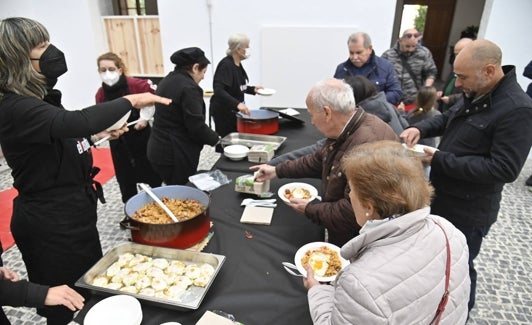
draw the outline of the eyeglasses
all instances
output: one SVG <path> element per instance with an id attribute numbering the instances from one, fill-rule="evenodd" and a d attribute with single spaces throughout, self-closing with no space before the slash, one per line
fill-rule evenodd
<path id="1" fill-rule="evenodd" d="M 421 36 L 421 34 L 419 33 L 407 33 L 402 36 L 405 38 L 410 38 L 414 37 L 417 38 Z"/>
<path id="2" fill-rule="evenodd" d="M 99 68 L 99 72 L 101 73 L 105 73 L 107 71 L 113 72 L 117 70 L 119 68 L 111 67 L 107 68 L 103 67 L 101 68 Z"/>

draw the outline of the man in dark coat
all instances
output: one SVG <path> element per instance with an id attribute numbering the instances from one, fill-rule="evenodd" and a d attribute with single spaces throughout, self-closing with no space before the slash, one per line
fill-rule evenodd
<path id="1" fill-rule="evenodd" d="M 429 156 L 423 160 L 431 166 L 430 180 L 435 189 L 435 198 L 431 205 L 432 213 L 446 218 L 462 231 L 466 237 L 469 249 L 469 260 L 471 284 L 469 311 L 474 307 L 477 274 L 475 270 L 473 261 L 480 251 L 482 241 L 497 218 L 504 183 L 513 182 L 518 176 L 526 160 L 532 144 L 532 102 L 516 81 L 515 66 L 501 66 L 502 52 L 497 45 L 487 40 L 475 40 L 468 45 L 457 55 L 454 65 L 454 71 L 457 77 L 455 86 L 462 87 L 464 97 L 443 114 L 418 123 L 405 130 L 401 135 L 407 145 L 412 146 L 421 138 L 438 136 L 442 136 L 438 151 L 425 149 Z"/>

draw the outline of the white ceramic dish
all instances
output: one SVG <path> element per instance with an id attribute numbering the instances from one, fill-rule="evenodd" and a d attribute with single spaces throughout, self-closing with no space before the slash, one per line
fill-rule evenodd
<path id="1" fill-rule="evenodd" d="M 127 113 L 115 123 L 111 126 L 106 129 L 108 131 L 116 130 L 121 128 L 127 121 L 131 113 L 131 111 L 130 111 Z"/>
<path id="2" fill-rule="evenodd" d="M 325 242 L 313 242 L 305 245 L 298 249 L 295 255 L 294 259 L 294 263 L 298 269 L 299 272 L 305 276 L 307 273 L 301 262 L 301 260 L 308 251 L 317 249 L 323 246 L 325 246 L 332 250 L 336 251 L 338 254 L 342 263 L 342 269 L 348 265 L 349 261 L 341 257 L 340 252 L 340 248 L 333 244 Z M 337 275 L 326 277 L 315 276 L 316 280 L 320 282 L 329 282 L 334 280 Z"/>
<path id="3" fill-rule="evenodd" d="M 250 149 L 246 146 L 236 144 L 238 145 L 230 145 L 224 148 L 224 155 L 228 158 L 232 160 L 241 160 L 247 157 L 249 150 Z"/>
<path id="4" fill-rule="evenodd" d="M 276 93 L 276 90 L 271 88 L 262 88 L 257 90 L 257 94 L 264 96 L 270 96 Z"/>
<path id="5" fill-rule="evenodd" d="M 84 319 L 84 325 L 99 325 L 103 324 L 124 325 L 140 325 L 142 321 L 143 316 L 140 302 L 134 297 L 127 295 L 116 295 L 103 299 L 92 307 L 87 313 Z"/>
<path id="6" fill-rule="evenodd" d="M 301 188 L 309 191 L 311 196 L 311 198 L 307 200 L 311 201 L 318 197 L 318 193 L 317 189 L 313 186 L 309 184 L 300 182 L 295 182 L 293 183 L 289 183 L 284 185 L 279 188 L 278 193 L 279 198 L 281 198 L 284 202 L 289 203 L 290 201 L 289 199 L 285 197 L 285 194 L 287 189 L 291 191 Z"/>
<path id="7" fill-rule="evenodd" d="M 427 155 L 424 150 L 424 148 L 430 148 L 436 150 L 438 149 L 432 147 L 420 144 L 417 144 L 410 148 L 404 143 L 403 142 L 403 147 L 407 149 L 408 150 L 413 151 L 415 155 L 420 157 L 427 156 Z"/>

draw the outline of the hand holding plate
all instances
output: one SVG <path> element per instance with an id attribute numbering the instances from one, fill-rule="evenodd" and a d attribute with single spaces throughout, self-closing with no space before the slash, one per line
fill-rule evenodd
<path id="1" fill-rule="evenodd" d="M 306 278 L 305 276 L 303 279 L 303 283 L 306 289 L 308 290 L 311 288 L 316 285 L 320 285 L 320 283 L 316 280 L 314 276 L 314 272 L 312 268 L 308 263 L 306 266 L 305 264 L 305 269 L 307 272 Z"/>

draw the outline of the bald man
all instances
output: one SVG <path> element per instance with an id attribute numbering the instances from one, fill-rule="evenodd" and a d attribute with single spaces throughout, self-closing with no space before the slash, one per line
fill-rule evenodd
<path id="1" fill-rule="evenodd" d="M 392 63 L 402 91 L 402 97 L 401 102 L 409 107 L 414 108 L 413 104 L 419 89 L 423 86 L 433 86 L 437 73 L 437 69 L 431 53 L 429 49 L 419 44 L 422 36 L 417 30 L 412 28 L 404 31 L 394 47 L 387 50 L 382 54 L 382 58 L 386 59 Z"/>
<path id="2" fill-rule="evenodd" d="M 456 76 L 456 86 L 461 88 L 463 92 L 462 98 L 446 112 L 440 115 L 416 124 L 404 131 L 401 136 L 407 145 L 413 146 L 420 138 L 442 136 L 438 151 L 431 149 L 425 150 L 428 156 L 422 160 L 431 166 L 430 180 L 435 189 L 435 197 L 431 205 L 431 212 L 447 219 L 463 232 L 468 243 L 471 286 L 469 310 L 474 306 L 477 274 L 473 262 L 480 250 L 482 241 L 497 218 L 504 183 L 513 182 L 518 176 L 528 156 L 532 143 L 532 99 L 525 93 L 517 82 L 514 66 L 501 66 L 502 56 L 501 49 L 495 44 L 487 40 L 475 40 L 466 45 L 456 57 L 454 64 L 454 72 Z"/>
<path id="3" fill-rule="evenodd" d="M 449 107 L 453 105 L 460 98 L 462 93 L 461 89 L 455 86 L 456 77 L 453 71 L 451 73 L 444 85 L 442 90 L 437 93 L 438 98 L 439 102 L 438 109 L 442 112 L 447 111 Z M 453 64 L 455 59 L 458 54 L 465 46 L 474 40 L 470 38 L 461 38 L 455 45 L 453 50 L 453 54 L 451 64 Z"/>

